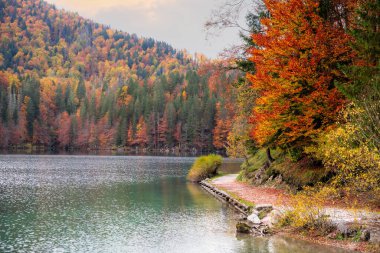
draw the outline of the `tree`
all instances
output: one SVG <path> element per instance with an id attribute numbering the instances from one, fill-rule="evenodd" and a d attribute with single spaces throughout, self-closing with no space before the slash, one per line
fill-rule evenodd
<path id="1" fill-rule="evenodd" d="M 18 145 L 22 144 L 27 140 L 28 136 L 27 126 L 26 113 L 26 105 L 23 103 L 21 106 L 20 111 L 17 122 L 13 122 L 11 127 L 9 127 L 10 131 L 10 144 L 14 145 Z"/>
<path id="2" fill-rule="evenodd" d="M 5 123 L 9 122 L 8 121 L 8 90 L 9 82 L 6 73 L 5 73 L 1 71 L 0 74 L 0 120 Z"/>
<path id="3" fill-rule="evenodd" d="M 213 132 L 214 136 L 213 139 L 213 143 L 215 147 L 219 149 L 223 149 L 226 147 L 227 141 L 227 137 L 232 125 L 232 122 L 233 116 L 229 110 L 224 106 L 226 105 L 222 103 L 218 103 L 216 109 L 217 113 L 216 114 L 216 125 Z"/>
<path id="4" fill-rule="evenodd" d="M 228 134 L 227 139 L 226 149 L 228 157 L 239 158 L 243 157 L 248 166 L 250 164 L 248 159 L 251 152 L 249 148 L 251 145 L 251 139 L 249 136 L 249 126 L 246 118 L 242 114 L 240 117 L 236 117 L 231 130 Z"/>
<path id="5" fill-rule="evenodd" d="M 168 141 L 167 141 L 169 129 L 168 128 L 168 120 L 165 114 L 164 117 L 160 119 L 157 131 L 158 133 L 158 139 L 159 147 L 162 147 L 167 146 Z"/>
<path id="6" fill-rule="evenodd" d="M 141 116 L 138 123 L 136 131 L 136 135 L 134 140 L 132 143 L 132 145 L 137 145 L 143 147 L 145 147 L 146 146 L 148 142 L 147 129 L 144 118 Z"/>
<path id="7" fill-rule="evenodd" d="M 352 26 L 351 33 L 354 39 L 351 45 L 356 54 L 355 60 L 354 64 L 347 66 L 342 66 L 342 70 L 350 81 L 346 82 L 336 83 L 340 89 L 348 98 L 354 102 L 359 112 L 352 116 L 358 126 L 360 126 L 361 134 L 380 151 L 380 67 L 379 62 L 380 46 L 379 42 L 380 38 L 379 26 L 380 20 L 379 14 L 380 10 L 380 2 L 375 0 L 364 0 L 359 7 Z"/>
<path id="8" fill-rule="evenodd" d="M 69 147 L 71 142 L 70 137 L 71 118 L 67 112 L 63 112 L 58 119 L 58 128 L 57 133 L 59 145 L 64 148 L 68 148 Z"/>
<path id="9" fill-rule="evenodd" d="M 336 122 L 337 114 L 344 104 L 344 98 L 334 86 L 334 81 L 344 78 L 338 66 L 350 62 L 352 54 L 348 44 L 349 38 L 340 27 L 326 21 L 318 15 L 318 0 L 308 0 L 304 1 L 292 0 L 287 1 L 267 0 L 265 1 L 270 17 L 261 19 L 261 23 L 265 28 L 262 33 L 253 34 L 252 38 L 257 47 L 252 47 L 250 51 L 252 56 L 250 60 L 256 65 L 256 72 L 247 76 L 253 88 L 258 94 L 251 119 L 253 125 L 252 136 L 261 147 L 280 146 L 292 150 L 300 151 L 303 146 L 310 144 L 315 137 Z"/>

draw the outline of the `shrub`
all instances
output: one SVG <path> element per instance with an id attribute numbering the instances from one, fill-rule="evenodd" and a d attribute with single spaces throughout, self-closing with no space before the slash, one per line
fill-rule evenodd
<path id="1" fill-rule="evenodd" d="M 307 148 L 306 152 L 321 160 L 326 168 L 333 172 L 333 176 L 329 181 L 328 186 L 334 188 L 340 192 L 340 196 L 346 196 L 348 201 L 351 203 L 353 198 L 359 199 L 362 202 L 366 202 L 376 206 L 380 206 L 380 156 L 378 151 L 365 136 L 361 135 L 360 127 L 349 119 L 356 117 L 356 113 L 351 110 L 347 110 L 345 115 L 343 115 L 346 122 L 338 125 L 335 129 L 320 137 L 316 146 Z"/>
<path id="2" fill-rule="evenodd" d="M 325 197 L 324 194 L 316 194 L 311 191 L 306 190 L 303 192 L 301 192 L 296 195 L 292 196 L 291 201 L 292 201 L 291 208 L 285 212 L 279 221 L 277 225 L 280 226 L 288 226 L 293 227 L 297 229 L 306 231 L 323 236 L 327 235 L 335 229 L 335 227 L 332 223 L 328 216 L 325 214 L 323 206 Z"/>
<path id="3" fill-rule="evenodd" d="M 202 156 L 196 159 L 189 172 L 187 178 L 189 181 L 198 182 L 203 180 L 216 174 L 218 169 L 222 163 L 222 157 L 219 155 L 209 155 L 207 156 Z"/>

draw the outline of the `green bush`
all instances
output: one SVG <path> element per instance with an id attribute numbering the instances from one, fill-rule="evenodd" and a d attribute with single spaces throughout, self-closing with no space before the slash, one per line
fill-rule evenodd
<path id="1" fill-rule="evenodd" d="M 213 176 L 217 173 L 217 169 L 221 166 L 222 162 L 222 157 L 219 155 L 210 155 L 206 156 L 202 156 L 196 159 L 188 174 L 187 178 L 189 181 L 198 182 L 203 180 L 209 177 Z"/>

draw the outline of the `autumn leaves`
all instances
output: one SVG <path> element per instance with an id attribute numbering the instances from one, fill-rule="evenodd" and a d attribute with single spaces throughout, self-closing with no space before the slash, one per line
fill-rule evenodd
<path id="1" fill-rule="evenodd" d="M 247 76 L 253 88 L 259 95 L 256 101 L 251 119 L 253 125 L 252 136 L 260 146 L 280 146 L 286 148 L 297 148 L 309 144 L 312 139 L 325 130 L 336 120 L 339 111 L 344 103 L 344 98 L 334 85 L 335 80 L 343 79 L 338 65 L 349 63 L 353 54 L 348 44 L 350 39 L 342 27 L 323 19 L 319 14 L 319 1 L 315 0 L 300 1 L 296 0 L 283 1 L 271 0 L 265 0 L 268 14 L 260 20 L 264 31 L 251 35 L 256 46 L 250 49 L 251 61 L 255 63 L 256 72 Z"/>

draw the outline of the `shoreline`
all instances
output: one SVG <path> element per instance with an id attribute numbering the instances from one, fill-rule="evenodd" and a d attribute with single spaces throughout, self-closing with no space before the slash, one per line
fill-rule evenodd
<path id="1" fill-rule="evenodd" d="M 227 174 L 217 178 L 204 180 L 199 183 L 203 189 L 218 199 L 229 204 L 232 207 L 246 216 L 248 216 L 251 210 L 252 209 L 248 206 L 241 202 L 251 202 L 253 198 L 248 198 L 244 194 L 233 192 L 228 187 L 224 187 L 222 185 L 232 187 L 231 179 L 237 175 L 235 174 Z M 288 227 L 282 228 L 276 228 L 272 227 L 273 235 L 278 235 L 290 237 L 296 239 L 318 244 L 321 245 L 339 248 L 347 250 L 352 250 L 358 252 L 375 252 L 371 248 L 372 243 L 365 241 L 359 241 L 357 242 L 346 239 L 345 240 L 331 239 L 325 236 L 320 236 L 304 233 L 302 234 L 294 229 Z M 263 187 L 256 187 L 247 185 L 245 186 L 264 191 L 269 189 Z M 277 210 L 277 207 L 271 203 L 257 203 L 260 205 L 273 205 L 273 210 Z M 287 207 L 286 200 L 281 203 Z M 233 183 L 236 183 L 235 178 Z M 351 218 L 356 219 L 356 216 Z"/>
<path id="2" fill-rule="evenodd" d="M 199 183 L 203 189 L 204 189 L 212 195 L 222 201 L 226 202 L 240 212 L 245 215 L 248 215 L 249 209 L 249 207 L 243 203 L 231 196 L 227 193 L 210 184 L 205 180 L 204 180 L 200 182 Z"/>

